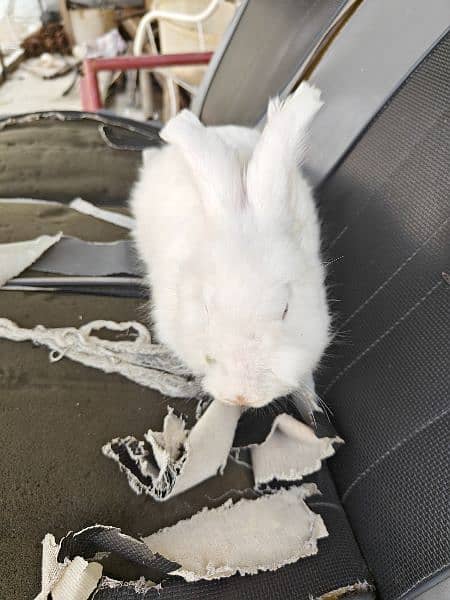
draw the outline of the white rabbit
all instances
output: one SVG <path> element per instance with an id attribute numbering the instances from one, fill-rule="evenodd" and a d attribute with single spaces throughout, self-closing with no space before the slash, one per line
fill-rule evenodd
<path id="1" fill-rule="evenodd" d="M 150 152 L 132 194 L 131 205 L 136 221 L 135 239 L 139 253 L 147 268 L 152 294 L 152 315 L 158 339 L 169 347 L 202 381 L 204 390 L 223 402 L 258 408 L 297 389 L 301 382 L 308 381 L 329 341 L 329 316 L 320 251 L 319 223 L 311 190 L 298 168 L 303 158 L 307 127 L 322 104 L 318 90 L 305 82 L 284 103 L 276 99 L 269 103 L 267 123 L 262 133 L 242 127 L 204 127 L 190 111 L 183 111 L 167 123 L 160 135 L 169 145 Z"/>

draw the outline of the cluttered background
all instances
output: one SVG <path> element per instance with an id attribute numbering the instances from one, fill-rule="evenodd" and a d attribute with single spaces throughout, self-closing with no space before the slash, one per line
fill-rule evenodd
<path id="1" fill-rule="evenodd" d="M 0 116 L 40 110 L 74 110 L 89 109 L 84 105 L 80 86 L 84 58 L 113 58 L 119 56 L 173 54 L 214 51 L 222 37 L 239 4 L 237 0 L 84 0 L 74 2 L 68 0 L 0 0 Z M 189 105 L 201 82 L 207 65 L 190 65 L 159 68 L 151 72 L 130 70 L 104 71 L 98 74 L 98 85 L 103 107 L 115 114 L 140 120 L 152 119 L 165 121 L 185 106 Z"/>

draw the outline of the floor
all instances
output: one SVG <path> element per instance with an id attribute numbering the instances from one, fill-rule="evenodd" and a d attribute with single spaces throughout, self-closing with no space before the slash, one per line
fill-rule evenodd
<path id="1" fill-rule="evenodd" d="M 7 81 L 0 85 L 0 115 L 16 114 L 44 110 L 81 110 L 81 101 L 79 91 L 79 80 L 68 93 L 64 95 L 74 81 L 74 74 L 70 73 L 56 79 L 44 80 L 26 70 L 26 63 L 8 76 Z"/>
<path id="2" fill-rule="evenodd" d="M 0 83 L 0 117 L 15 114 L 19 114 L 38 111 L 58 110 L 63 111 L 77 111 L 82 110 L 80 91 L 80 75 L 75 80 L 75 71 L 54 79 L 43 79 L 30 70 L 34 65 L 37 59 L 22 62 L 17 69 L 11 73 L 3 84 Z M 139 120 L 143 120 L 142 110 L 130 100 L 132 96 L 131 90 L 116 92 L 108 99 L 107 109 L 123 117 Z M 99 87 L 104 98 L 114 74 L 100 72 L 99 77 Z M 154 94 L 155 108 L 160 111 L 162 98 L 160 91 L 155 84 Z"/>

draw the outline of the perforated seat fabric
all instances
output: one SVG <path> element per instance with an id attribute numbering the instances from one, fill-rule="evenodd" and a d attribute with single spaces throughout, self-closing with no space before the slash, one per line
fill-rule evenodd
<path id="1" fill-rule="evenodd" d="M 334 423 L 347 442 L 330 464 L 340 496 L 361 548 L 375 578 L 380 597 L 389 600 L 411 597 L 426 581 L 445 574 L 450 555 L 448 452 L 449 426 L 449 385 L 448 356 L 450 287 L 441 273 L 449 269 L 450 129 L 450 40 L 448 34 L 416 69 L 363 134 L 358 143 L 317 193 L 325 230 L 327 259 L 336 259 L 330 267 L 330 294 L 336 314 L 337 339 L 327 354 L 320 380 L 320 393 L 333 412 Z"/>

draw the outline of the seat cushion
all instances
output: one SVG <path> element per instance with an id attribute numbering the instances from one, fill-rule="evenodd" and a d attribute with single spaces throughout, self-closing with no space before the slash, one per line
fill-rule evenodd
<path id="1" fill-rule="evenodd" d="M 46 532 L 53 532 L 58 539 L 68 532 L 98 523 L 121 527 L 124 532 L 136 536 L 148 534 L 192 515 L 203 507 L 220 505 L 228 498 L 237 499 L 252 491 L 253 482 L 249 469 L 230 460 L 224 473 L 164 503 L 134 494 L 115 464 L 101 454 L 102 445 L 115 437 L 132 434 L 140 438 L 149 427 L 159 431 L 169 403 L 191 423 L 196 403 L 165 398 L 156 392 L 139 386 L 118 375 L 106 374 L 66 359 L 50 364 L 47 349 L 0 339 L 0 399 L 3 451 L 0 460 L 0 495 L 2 502 L 0 548 L 3 576 L 0 581 L 0 596 L 13 600 L 33 597 L 39 590 L 41 541 Z M 303 600 L 371 579 L 327 470 L 323 469 L 316 478 L 323 496 L 310 499 L 311 508 L 322 515 L 329 531 L 329 537 L 319 541 L 319 554 L 274 571 L 247 577 L 237 576 L 218 581 L 188 584 L 177 577 L 163 583 L 157 598 L 262 599 Z M 12 189 L 17 196 L 48 195 L 54 199 L 71 200 L 75 191 L 76 168 L 72 161 L 67 164 L 68 189 L 63 185 L 67 159 L 79 151 L 79 135 L 89 135 L 96 143 L 85 150 L 104 170 L 91 179 L 82 176 L 87 154 L 77 168 L 80 184 L 76 194 L 91 198 L 98 196 L 102 204 L 122 210 L 140 160 L 140 153 L 115 150 L 98 142 L 98 122 L 79 118 L 82 134 L 77 132 L 76 121 L 44 120 L 33 124 L 35 138 L 40 140 L 38 161 L 48 145 L 54 162 L 41 162 L 39 182 L 24 175 L 36 172 L 30 155 L 28 164 L 31 170 L 15 180 Z M 27 327 L 43 324 L 49 326 L 78 326 L 95 319 L 122 321 L 145 319 L 145 302 L 139 299 L 106 297 L 77 294 L 15 292 L 2 290 L 0 294 L 0 315 Z M 60 231 L 89 240 L 110 241 L 127 236 L 123 229 L 73 211 L 66 206 L 34 204 L 5 204 L 0 202 L 0 243 L 26 239 L 40 234 Z M 18 174 L 17 152 L 9 156 L 2 149 L 5 168 Z M 0 131 L 0 147 L 14 142 L 15 126 Z M 127 579 L 140 574 L 122 564 L 118 573 Z M 27 139 L 20 124 L 16 133 L 21 144 Z M 53 153 L 53 139 L 58 140 L 61 156 Z M 111 162 L 97 157 L 103 152 L 112 157 Z M 3 196 L 7 191 L 5 178 L 1 183 Z M 106 192 L 104 196 L 99 190 L 103 179 Z"/>

